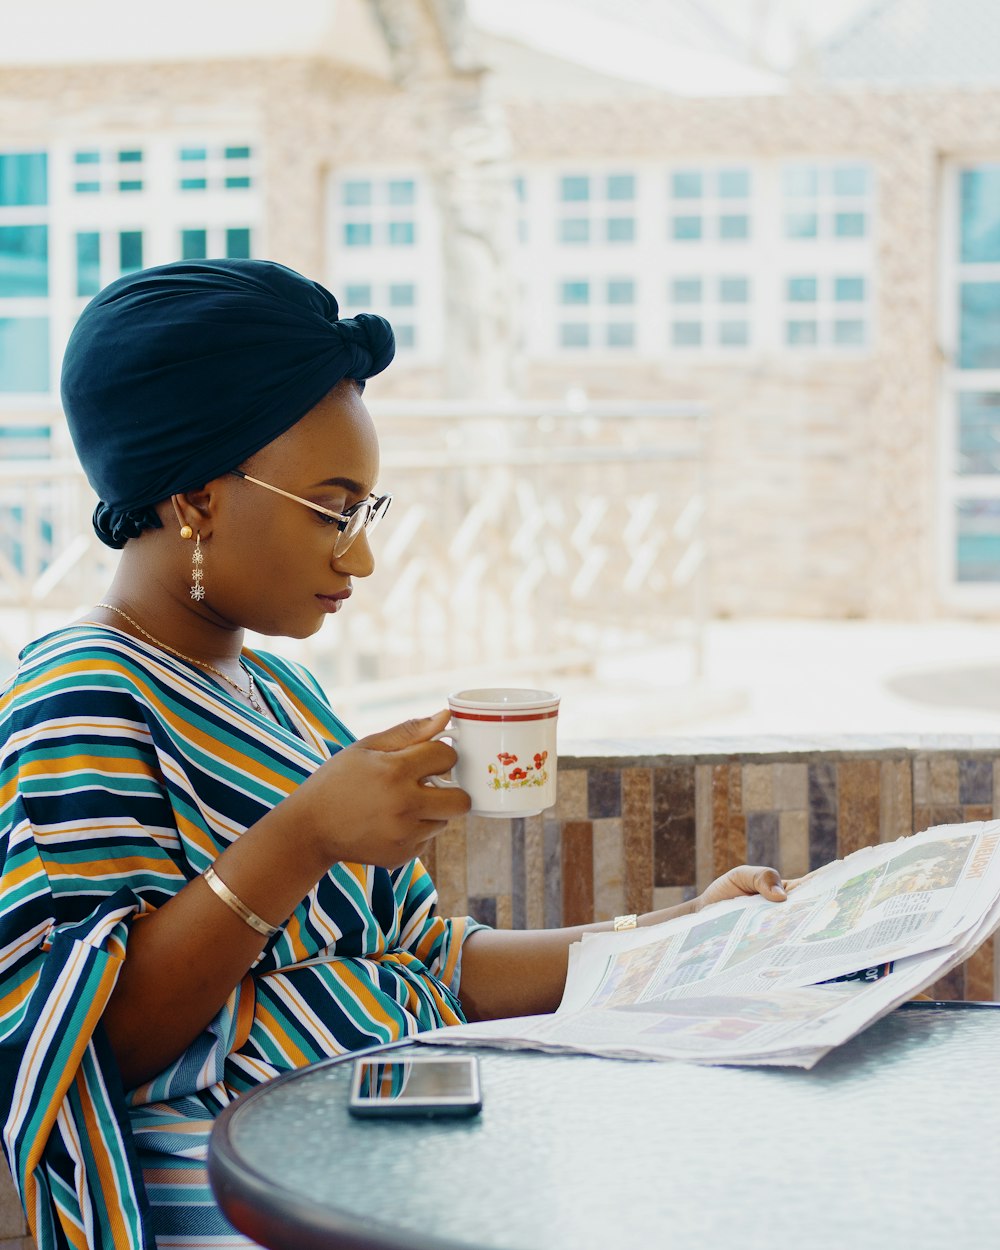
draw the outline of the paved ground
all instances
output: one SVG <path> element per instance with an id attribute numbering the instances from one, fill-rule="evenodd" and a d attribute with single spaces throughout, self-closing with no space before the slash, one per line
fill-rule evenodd
<path id="1" fill-rule="evenodd" d="M 703 678 L 693 680 L 689 650 L 671 646 L 603 659 L 592 675 L 498 674 L 498 681 L 520 678 L 557 687 L 562 697 L 560 740 L 621 737 L 771 735 L 1000 734 L 1000 623 L 937 622 L 922 624 L 775 621 L 750 623 L 720 622 L 708 627 Z M 433 699 L 408 698 L 389 705 L 356 708 L 352 723 L 361 733 L 385 726 L 403 717 L 431 710 Z"/>
<path id="2" fill-rule="evenodd" d="M 703 677 L 693 677 L 690 648 L 670 645 L 629 654 L 604 656 L 591 674 L 497 671 L 496 683 L 545 685 L 557 689 L 563 698 L 559 739 L 568 743 L 587 739 L 677 736 L 953 734 L 1000 734 L 1000 623 L 939 621 L 919 624 L 895 623 L 774 621 L 713 623 L 707 630 Z M 424 694 L 373 705 L 362 698 L 346 703 L 331 689 L 331 699 L 357 733 L 370 732 L 443 705 L 448 686 Z M 0 620 L 1 668 L 7 671 L 30 622 L 5 612 Z M 58 623 L 54 620 L 33 622 L 35 629 Z"/>

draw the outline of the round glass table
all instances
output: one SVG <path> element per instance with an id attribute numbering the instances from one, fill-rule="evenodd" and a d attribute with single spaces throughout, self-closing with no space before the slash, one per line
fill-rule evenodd
<path id="1" fill-rule="evenodd" d="M 322 1062 L 264 1085 L 239 1099 L 219 1117 L 210 1140 L 209 1175 L 221 1208 L 238 1230 L 272 1250 L 627 1250 L 664 1246 L 674 1250 L 870 1250 L 989 1246 L 1000 1233 L 1000 1004 L 912 1003 L 879 1021 L 811 1069 L 716 1067 L 479 1048 L 484 1110 L 471 1120 L 359 1121 L 346 1111 L 353 1056 Z M 454 1048 L 407 1043 L 397 1053 L 458 1054 Z"/>

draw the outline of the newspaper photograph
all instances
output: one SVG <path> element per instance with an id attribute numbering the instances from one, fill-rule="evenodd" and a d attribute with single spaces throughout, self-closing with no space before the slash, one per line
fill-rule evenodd
<path id="1" fill-rule="evenodd" d="M 810 1067 L 829 1051 L 929 985 L 971 954 L 1000 924 L 1000 821 L 939 826 L 897 841 L 866 848 L 812 872 L 779 904 L 756 896 L 719 903 L 691 915 L 623 933 L 588 933 L 572 948 L 565 992 L 558 1010 L 550 1015 L 462 1026 L 436 1034 L 434 1043 L 507 1045 L 645 1058 L 676 1058 L 712 1063 L 782 1063 Z"/>

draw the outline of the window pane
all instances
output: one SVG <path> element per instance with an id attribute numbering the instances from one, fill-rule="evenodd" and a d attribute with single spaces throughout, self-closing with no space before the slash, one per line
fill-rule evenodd
<path id="1" fill-rule="evenodd" d="M 203 229 L 186 229 L 181 231 L 181 259 L 186 260 L 203 259 L 207 257 L 207 232 Z"/>
<path id="2" fill-rule="evenodd" d="M 249 228 L 226 228 L 226 257 L 234 259 L 249 259 L 251 255 L 251 232 Z"/>
<path id="3" fill-rule="evenodd" d="M 100 160 L 100 152 L 93 150 L 79 151 L 74 153 L 73 161 L 77 164 L 98 164 Z"/>
<path id="4" fill-rule="evenodd" d="M 351 180 L 344 183 L 342 189 L 342 204 L 350 206 L 370 205 L 372 201 L 372 190 L 370 180 Z"/>
<path id="5" fill-rule="evenodd" d="M 563 176 L 560 182 L 560 200 L 565 201 L 586 201 L 590 199 L 589 176 Z"/>
<path id="6" fill-rule="evenodd" d="M 122 231 L 119 238 L 119 253 L 121 274 L 126 274 L 141 269 L 143 265 L 143 237 L 141 231 Z"/>
<path id="7" fill-rule="evenodd" d="M 635 198 L 635 177 L 629 174 L 608 175 L 606 186 L 606 195 L 609 200 L 631 200 Z"/>
<path id="8" fill-rule="evenodd" d="M 837 319 L 834 323 L 834 343 L 839 346 L 863 346 L 865 342 L 865 322 L 860 319 Z"/>
<path id="9" fill-rule="evenodd" d="M 49 320 L 44 317 L 0 318 L 0 392 L 13 393 L 46 393 L 49 389 Z"/>
<path id="10" fill-rule="evenodd" d="M 990 499 L 973 499 L 959 502 L 957 506 L 957 534 L 956 545 L 957 581 L 962 582 L 1000 582 L 1000 500 Z"/>
<path id="11" fill-rule="evenodd" d="M 698 171 L 677 171 L 672 174 L 671 183 L 673 198 L 700 198 L 702 194 L 702 174 Z"/>
<path id="12" fill-rule="evenodd" d="M 1000 368 L 1000 282 L 960 283 L 960 310 L 959 367 L 965 369 Z"/>
<path id="13" fill-rule="evenodd" d="M 749 299 L 749 283 L 747 279 L 742 277 L 721 277 L 719 281 L 719 300 L 724 303 L 746 303 Z"/>
<path id="14" fill-rule="evenodd" d="M 587 218 L 570 218 L 559 221 L 559 238 L 562 243 L 589 243 L 589 232 L 590 224 Z"/>
<path id="15" fill-rule="evenodd" d="M 207 186 L 207 180 L 204 178 L 182 178 L 179 185 L 181 190 L 205 190 Z"/>
<path id="16" fill-rule="evenodd" d="M 584 348 L 589 346 L 590 338 L 590 326 L 585 323 L 561 323 L 560 328 L 560 344 L 564 347 Z"/>
<path id="17" fill-rule="evenodd" d="M 16 459 L 36 459 L 47 458 L 51 453 L 51 426 L 6 425 L 0 427 L 0 461 L 8 461 Z"/>
<path id="18" fill-rule="evenodd" d="M 837 212 L 834 219 L 834 232 L 837 237 L 846 238 L 853 238 L 864 237 L 866 230 L 866 221 L 864 213 L 846 212 Z"/>
<path id="19" fill-rule="evenodd" d="M 77 275 L 76 292 L 78 296 L 92 296 L 100 290 L 100 232 L 77 232 L 76 237 L 76 265 Z"/>
<path id="20" fill-rule="evenodd" d="M 681 347 L 695 347 L 701 345 L 702 337 L 702 327 L 700 322 L 694 321 L 675 321 L 672 325 L 672 341 L 674 346 Z"/>
<path id="21" fill-rule="evenodd" d="M 141 150 L 123 150 L 118 152 L 118 161 L 121 163 L 138 163 L 142 161 L 143 155 Z"/>
<path id="22" fill-rule="evenodd" d="M 613 348 L 630 348 L 634 346 L 634 324 L 630 322 L 612 322 L 607 325 L 606 342 L 607 346 Z"/>
<path id="23" fill-rule="evenodd" d="M 522 176 L 516 176 L 513 180 L 513 185 L 515 197 L 519 203 L 525 203 L 527 199 L 527 188 L 526 179 Z"/>
<path id="24" fill-rule="evenodd" d="M 391 205 L 409 205 L 415 203 L 416 197 L 416 191 L 415 182 L 411 179 L 403 180 L 390 180 L 388 184 L 388 200 Z"/>
<path id="25" fill-rule="evenodd" d="M 415 224 L 411 221 L 398 221 L 388 223 L 388 243 L 393 246 L 406 246 L 413 245 L 415 241 Z"/>
<path id="26" fill-rule="evenodd" d="M 720 170 L 718 174 L 718 195 L 722 198 L 747 198 L 750 193 L 750 174 L 748 170 L 742 169 L 732 169 L 728 170 Z"/>
<path id="27" fill-rule="evenodd" d="M 720 345 L 730 347 L 741 346 L 747 346 L 749 342 L 749 323 L 742 320 L 727 320 L 719 323 L 719 339 Z"/>
<path id="28" fill-rule="evenodd" d="M 786 343 L 791 346 L 815 346 L 818 341 L 818 329 L 817 322 L 812 320 L 795 320 L 786 322 Z"/>
<path id="29" fill-rule="evenodd" d="M 344 242 L 347 247 L 370 246 L 372 239 L 372 228 L 370 223 L 363 223 L 353 222 L 344 224 Z"/>
<path id="30" fill-rule="evenodd" d="M 749 237 L 749 218 L 744 214 L 727 214 L 721 216 L 719 220 L 719 233 L 721 239 L 745 239 Z"/>
<path id="31" fill-rule="evenodd" d="M 995 475 L 1000 473 L 1000 392 L 960 392 L 957 397 L 958 411 L 958 470 L 960 474 Z"/>
<path id="32" fill-rule="evenodd" d="M 818 217 L 816 213 L 792 213 L 785 216 L 785 227 L 786 237 L 793 238 L 816 238 L 818 231 Z"/>
<path id="33" fill-rule="evenodd" d="M 75 183 L 74 189 L 78 193 L 82 193 L 87 194 L 100 192 L 100 181 L 79 181 Z"/>
<path id="34" fill-rule="evenodd" d="M 629 279 L 612 279 L 607 282 L 607 304 L 633 304 L 635 299 L 635 283 Z"/>
<path id="35" fill-rule="evenodd" d="M 390 284 L 389 291 L 389 304 L 393 307 L 411 307 L 415 305 L 415 286 L 411 283 Z"/>
<path id="36" fill-rule="evenodd" d="M 251 152 L 249 146 L 231 146 L 225 148 L 224 155 L 226 159 L 238 160 L 249 159 Z"/>
<path id="37" fill-rule="evenodd" d="M 818 191 L 818 170 L 812 166 L 787 166 L 784 171 L 783 181 L 785 194 L 794 197 L 806 197 L 815 196 Z"/>
<path id="38" fill-rule="evenodd" d="M 25 226 L 0 226 L 0 297 L 35 296 L 46 296 L 48 292 L 48 227 L 43 225 Z"/>
<path id="39" fill-rule="evenodd" d="M 397 347 L 403 350 L 408 350 L 416 347 L 416 327 L 411 323 L 403 323 L 393 325 L 395 340 Z"/>
<path id="40" fill-rule="evenodd" d="M 207 150 L 203 147 L 188 147 L 180 149 L 179 156 L 181 161 L 204 161 L 207 156 Z"/>
<path id="41" fill-rule="evenodd" d="M 587 304 L 589 300 L 589 281 L 568 281 L 561 284 L 561 304 Z"/>
<path id="42" fill-rule="evenodd" d="M 961 260 L 967 263 L 1000 262 L 1000 166 L 987 166 L 978 169 L 963 171 L 960 178 Z"/>
<path id="43" fill-rule="evenodd" d="M 612 242 L 633 242 L 635 237 L 635 223 L 633 218 L 629 217 L 608 218 L 606 225 L 607 229 L 607 241 Z"/>
<path id="44" fill-rule="evenodd" d="M 865 297 L 865 279 L 861 276 L 840 276 L 835 279 L 834 292 L 835 300 L 839 302 L 846 302 L 863 301 Z"/>
<path id="45" fill-rule="evenodd" d="M 372 301 L 371 284 L 347 284 L 344 299 L 346 304 L 354 308 L 371 306 Z"/>
<path id="46" fill-rule="evenodd" d="M 864 166 L 842 166 L 834 169 L 832 177 L 833 193 L 838 196 L 862 196 L 867 194 L 868 188 L 868 169 Z"/>
<path id="47" fill-rule="evenodd" d="M 671 294 L 673 303 L 699 303 L 702 298 L 702 282 L 700 278 L 675 278 L 671 285 Z"/>
<path id="48" fill-rule="evenodd" d="M 0 153 L 0 206 L 22 206 L 43 205 L 47 204 L 47 153 Z"/>
<path id="49" fill-rule="evenodd" d="M 130 192 L 141 191 L 143 187 L 143 180 L 132 179 L 130 180 L 120 180 L 118 184 L 118 188 L 120 192 Z"/>
<path id="50" fill-rule="evenodd" d="M 679 216 L 673 218 L 672 229 L 674 240 L 699 240 L 702 235 L 702 220 L 700 216 Z"/>
<path id="51" fill-rule="evenodd" d="M 251 177 L 244 175 L 239 176 L 227 176 L 224 181 L 224 184 L 227 189 L 244 189 L 249 188 L 252 184 Z"/>
<path id="52" fill-rule="evenodd" d="M 817 298 L 817 279 L 812 276 L 789 277 L 786 286 L 786 298 L 792 302 L 814 302 Z"/>

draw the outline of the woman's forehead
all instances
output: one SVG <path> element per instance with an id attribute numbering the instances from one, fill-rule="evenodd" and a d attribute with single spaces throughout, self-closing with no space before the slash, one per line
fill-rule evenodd
<path id="1" fill-rule="evenodd" d="M 312 485 L 344 478 L 370 488 L 377 480 L 379 464 L 378 438 L 373 423 L 356 384 L 352 382 L 338 385 L 296 423 L 256 454 L 249 463 L 259 471 L 294 473 L 301 483 Z"/>

